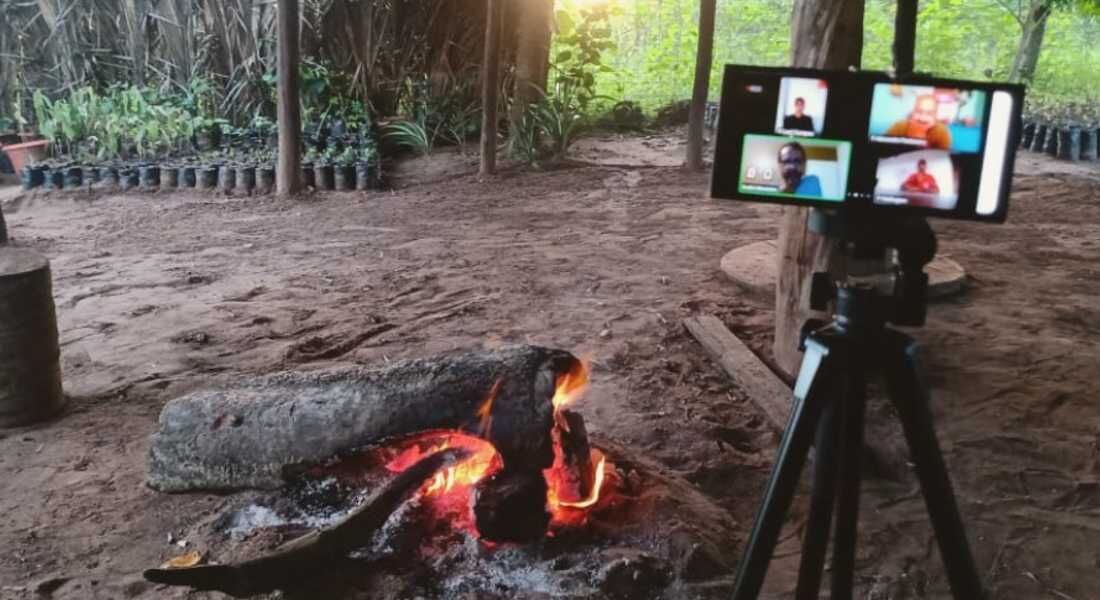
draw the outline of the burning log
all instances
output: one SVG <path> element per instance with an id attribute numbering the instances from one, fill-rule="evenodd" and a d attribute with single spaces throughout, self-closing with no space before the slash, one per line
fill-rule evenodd
<path id="1" fill-rule="evenodd" d="M 454 448 L 433 453 L 405 470 L 339 523 L 290 541 L 272 554 L 235 565 L 210 565 L 181 568 L 149 569 L 142 573 L 146 580 L 157 583 L 218 591 L 240 598 L 297 586 L 324 566 L 368 542 L 371 535 L 376 532 L 407 498 L 443 468 L 469 457 L 470 451 Z"/>
<path id="2" fill-rule="evenodd" d="M 554 393 L 559 376 L 576 370 L 580 362 L 568 352 L 532 346 L 521 346 L 400 362 L 381 368 L 359 368 L 303 373 L 281 373 L 195 393 L 169 402 L 161 412 L 158 431 L 152 435 L 147 483 L 160 491 L 215 490 L 280 487 L 289 467 L 320 462 L 387 439 L 430 430 L 459 430 L 483 436 L 494 445 L 508 468 L 538 471 L 553 464 Z"/>
<path id="3" fill-rule="evenodd" d="M 558 500 L 571 503 L 580 502 L 588 498 L 593 488 L 595 471 L 591 461 L 591 447 L 589 443 L 586 426 L 580 414 L 570 410 L 561 410 L 558 414 L 558 426 L 554 429 L 560 440 L 562 467 L 560 471 L 558 486 Z"/>
<path id="4" fill-rule="evenodd" d="M 483 538 L 491 541 L 523 543 L 537 540 L 545 536 L 551 516 L 547 509 L 547 482 L 540 471 L 506 470 L 481 482 L 476 489 L 473 499 L 477 530 Z"/>

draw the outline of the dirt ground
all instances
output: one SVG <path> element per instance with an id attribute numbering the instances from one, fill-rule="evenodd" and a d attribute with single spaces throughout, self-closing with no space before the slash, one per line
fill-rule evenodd
<path id="1" fill-rule="evenodd" d="M 148 440 L 164 402 L 219 378 L 387 360 L 515 341 L 563 347 L 593 360 L 593 385 L 581 407 L 591 429 L 661 463 L 720 503 L 747 534 L 778 440 L 759 411 L 683 331 L 680 319 L 699 312 L 715 313 L 762 354 L 768 352 L 772 308 L 741 297 L 718 269 L 719 258 L 733 247 L 775 236 L 776 211 L 770 207 L 707 200 L 706 177 L 678 169 L 681 144 L 675 136 L 585 139 L 577 156 L 597 165 L 535 171 L 508 166 L 499 177 L 479 182 L 471 157 L 440 156 L 401 165 L 395 192 L 329 194 L 290 200 L 191 193 L 9 195 L 4 207 L 13 241 L 51 256 L 69 408 L 59 420 L 38 426 L 0 431 L 0 587 L 0 598 L 28 598 L 51 587 L 55 598 L 206 598 L 144 583 L 139 572 L 183 551 L 173 540 L 194 533 L 192 524 L 235 503 L 234 496 L 159 494 L 143 485 Z M 1100 392 L 1100 170 L 1021 155 L 1009 223 L 999 226 L 936 222 L 942 251 L 966 266 L 972 281 L 966 294 L 931 307 L 929 325 L 914 333 L 924 344 L 939 431 L 979 569 L 994 598 L 1100 598 L 1100 410 L 1093 401 Z M 915 482 L 866 481 L 857 562 L 860 598 L 948 598 L 949 593 Z M 783 536 L 767 588 L 782 598 L 793 588 L 805 498 Z M 214 536 L 189 541 L 217 554 Z"/>

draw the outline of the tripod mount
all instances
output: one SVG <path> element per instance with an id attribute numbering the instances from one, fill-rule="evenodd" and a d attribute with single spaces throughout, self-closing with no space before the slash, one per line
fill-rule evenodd
<path id="1" fill-rule="evenodd" d="M 842 216 L 815 210 L 810 216 L 810 230 L 833 238 L 840 244 L 847 267 L 845 274 L 814 273 L 810 305 L 820 311 L 834 304 L 834 318 L 830 321 L 811 319 L 803 326 L 800 347 L 804 355 L 796 383 L 791 414 L 737 577 L 733 600 L 754 600 L 758 596 L 784 520 L 812 445 L 815 449 L 811 503 L 803 543 L 795 599 L 806 600 L 818 598 L 834 515 L 831 600 L 852 599 L 867 381 L 870 375 L 882 375 L 900 420 L 955 600 L 979 600 L 984 597 L 934 429 L 927 390 L 921 378 L 916 341 L 888 325 L 919 326 L 925 322 L 927 278 L 922 269 L 936 254 L 936 237 L 924 219 L 893 219 L 849 212 Z"/>

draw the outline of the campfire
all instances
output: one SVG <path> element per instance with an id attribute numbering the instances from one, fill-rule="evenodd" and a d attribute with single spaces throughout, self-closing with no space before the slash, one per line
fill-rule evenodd
<path id="1" fill-rule="evenodd" d="M 552 400 L 553 412 L 553 464 L 545 469 L 507 465 L 491 442 L 493 419 L 492 407 L 501 387 L 499 379 L 477 412 L 478 428 L 476 435 L 460 431 L 431 432 L 419 434 L 386 448 L 395 455 L 384 464 L 387 471 L 400 474 L 427 456 L 446 449 L 459 448 L 469 452 L 469 457 L 436 473 L 418 492 L 436 512 L 459 515 L 459 525 L 476 536 L 492 542 L 522 542 L 553 533 L 557 528 L 582 526 L 589 511 L 599 504 L 609 466 L 605 457 L 590 446 L 584 421 L 580 414 L 567 408 L 582 396 L 588 384 L 588 367 L 577 360 L 571 369 L 558 376 Z M 473 510 L 464 512 L 463 508 L 471 505 Z"/>
<path id="2" fill-rule="evenodd" d="M 213 484 L 228 487 L 260 481 L 279 464 L 282 477 L 319 482 L 336 480 L 345 487 L 377 490 L 337 522 L 282 546 L 273 554 L 237 564 L 155 569 L 145 572 L 149 580 L 246 596 L 287 587 L 322 563 L 365 546 L 406 505 L 418 513 L 417 519 L 435 519 L 434 532 L 442 526 L 492 549 L 508 544 L 521 546 L 585 529 L 591 516 L 614 504 L 615 468 L 601 452 L 591 446 L 583 418 L 573 407 L 586 391 L 590 372 L 584 362 L 559 351 L 524 346 L 490 355 L 470 354 L 433 362 L 411 361 L 380 372 L 355 371 L 317 376 L 282 375 L 221 390 L 178 399 L 166 407 L 151 448 L 150 485 L 183 490 Z M 327 393 L 355 396 L 357 412 L 372 411 L 398 427 L 416 423 L 437 425 L 402 434 L 379 435 L 379 421 L 369 421 L 370 434 L 381 438 L 373 444 L 337 454 L 328 460 L 296 465 L 289 457 L 317 450 L 318 439 L 302 439 L 302 431 L 322 432 L 327 443 L 347 428 L 346 404 L 318 402 L 317 382 L 323 383 Z M 338 415 L 326 429 L 303 428 L 300 422 L 272 421 L 271 414 L 290 415 L 308 423 L 328 414 Z M 386 398 L 374 397 L 373 388 L 386 389 Z M 431 390 L 407 389 L 426 381 Z M 483 390 L 476 402 L 468 400 L 475 389 Z M 435 395 L 428 404 L 417 391 Z M 465 418 L 454 406 L 468 405 Z M 420 404 L 401 401 L 403 392 Z M 186 464 L 167 459 L 187 455 Z M 282 451 L 289 459 L 275 460 Z"/>

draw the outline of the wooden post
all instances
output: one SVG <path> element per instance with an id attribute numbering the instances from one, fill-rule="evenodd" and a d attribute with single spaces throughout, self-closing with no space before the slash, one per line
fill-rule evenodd
<path id="1" fill-rule="evenodd" d="M 692 100 L 690 109 L 687 142 L 687 168 L 701 172 L 704 168 L 704 124 L 713 58 L 713 47 L 717 0 L 700 0 L 700 10 L 696 66 Z"/>
<path id="2" fill-rule="evenodd" d="M 480 148 L 481 157 L 479 174 L 483 176 L 494 174 L 496 170 L 496 158 L 500 56 L 500 36 L 502 12 L 502 0 L 487 0 L 486 34 L 482 72 L 482 101 L 483 109 Z"/>
<path id="3" fill-rule="evenodd" d="M 777 248 L 779 258 L 776 300 L 775 333 L 773 350 L 778 366 L 791 375 L 797 373 L 801 359 L 798 344 L 801 326 L 810 314 L 808 309 L 809 279 L 815 271 L 840 272 L 843 268 L 835 244 L 810 232 L 807 226 L 808 209 L 783 207 Z M 864 0 L 795 0 L 792 21 L 792 62 L 794 66 L 836 69 L 859 67 L 862 51 Z"/>
<path id="4" fill-rule="evenodd" d="M 281 195 L 290 195 L 299 192 L 301 188 L 301 122 L 299 92 L 299 0 L 278 0 L 278 64 L 277 103 L 279 150 L 276 178 L 277 192 Z"/>
<path id="5" fill-rule="evenodd" d="M 897 77 L 905 77 L 910 75 L 914 72 L 916 28 L 917 24 L 918 0 L 898 0 L 895 22 L 895 38 L 893 46 L 894 62 L 894 69 Z"/>

